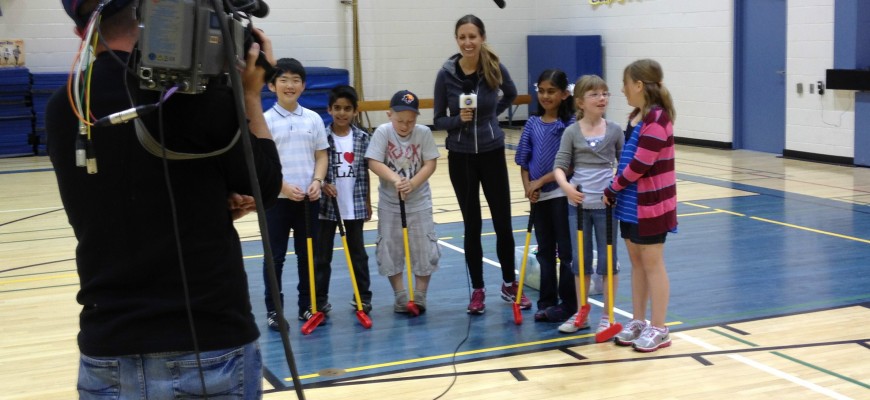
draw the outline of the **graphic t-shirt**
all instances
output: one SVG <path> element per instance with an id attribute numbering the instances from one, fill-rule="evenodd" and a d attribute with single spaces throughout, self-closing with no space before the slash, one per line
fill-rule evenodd
<path id="1" fill-rule="evenodd" d="M 335 183 L 338 194 L 337 198 L 342 219 L 349 220 L 357 219 L 354 213 L 353 194 L 354 185 L 357 176 L 362 171 L 355 171 L 353 167 L 354 156 L 354 141 L 351 133 L 344 136 L 340 136 L 332 134 L 335 147 L 335 151 L 332 155 L 329 166 L 332 170 Z"/>
<path id="2" fill-rule="evenodd" d="M 400 137 L 390 122 L 379 126 L 374 133 L 367 151 L 366 158 L 384 163 L 388 167 L 400 176 L 410 179 L 418 173 L 426 160 L 436 159 L 440 156 L 430 129 L 424 125 L 416 125 L 413 131 L 406 137 Z M 413 212 L 427 209 L 432 207 L 430 188 L 428 180 L 419 187 L 415 188 L 405 200 L 406 212 Z M 392 181 L 379 178 L 379 207 L 388 209 L 395 212 L 399 212 L 399 199 L 396 188 Z"/>

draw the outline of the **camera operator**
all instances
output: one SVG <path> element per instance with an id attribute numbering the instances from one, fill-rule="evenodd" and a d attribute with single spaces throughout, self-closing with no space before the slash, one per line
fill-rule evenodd
<path id="1" fill-rule="evenodd" d="M 78 241 L 76 256 L 80 287 L 76 300 L 82 305 L 78 343 L 81 354 L 77 389 L 82 399 L 113 395 L 117 398 L 174 398 L 175 394 L 201 398 L 203 380 L 210 397 L 260 398 L 262 390 L 262 361 L 257 341 L 259 331 L 252 314 L 239 237 L 233 226 L 233 219 L 251 210 L 251 189 L 241 141 L 219 156 L 193 160 L 169 161 L 166 174 L 162 159 L 148 153 L 138 142 L 133 123 L 91 128 L 91 138 L 99 168 L 95 174 L 76 166 L 75 152 L 79 125 L 65 87 L 53 95 L 46 109 L 49 152 L 68 219 Z M 132 0 L 114 0 L 103 11 L 88 97 L 83 95 L 91 114 L 97 119 L 131 107 L 128 92 L 136 106 L 158 102 L 161 93 L 140 89 L 130 61 L 140 32 Z M 233 92 L 227 85 L 211 85 L 199 95 L 176 94 L 141 120 L 157 140 L 164 136 L 166 148 L 191 153 L 206 153 L 226 147 L 239 130 Z M 281 186 L 281 165 L 263 115 L 260 97 L 265 72 L 253 63 L 261 48 L 273 65 L 271 42 L 260 32 L 255 32 L 262 45 L 253 44 L 247 54 L 247 66 L 241 73 L 255 163 L 264 203 L 268 206 L 276 199 Z M 76 23 L 80 37 L 99 0 L 61 0 L 66 11 Z"/>

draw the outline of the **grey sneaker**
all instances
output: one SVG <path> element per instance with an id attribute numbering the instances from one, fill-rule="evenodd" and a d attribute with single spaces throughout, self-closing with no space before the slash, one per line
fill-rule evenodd
<path id="1" fill-rule="evenodd" d="M 588 317 L 583 323 L 580 327 L 575 326 L 575 322 L 577 317 L 579 316 L 579 312 L 574 314 L 567 320 L 558 327 L 559 332 L 566 333 L 573 333 L 579 330 L 584 329 L 589 329 Z"/>
<path id="2" fill-rule="evenodd" d="M 649 325 L 643 331 L 638 338 L 634 341 L 633 346 L 636 351 L 643 352 L 652 352 L 658 350 L 656 349 L 667 347 L 671 345 L 671 340 L 669 336 L 669 329 L 666 327 L 662 329 Z"/>
<path id="3" fill-rule="evenodd" d="M 409 299 L 408 294 L 406 290 L 404 290 L 395 293 L 394 312 L 397 313 L 409 313 L 407 306 Z"/>
<path id="4" fill-rule="evenodd" d="M 628 324 L 626 324 L 623 328 L 614 338 L 614 342 L 618 345 L 623 346 L 630 346 L 640 336 L 642 331 L 646 328 L 646 322 L 632 319 Z"/>
<path id="5" fill-rule="evenodd" d="M 414 290 L 414 303 L 418 309 L 421 314 L 426 311 L 427 293 L 426 291 L 422 291 Z"/>
<path id="6" fill-rule="evenodd" d="M 598 326 L 596 330 L 596 334 L 603 332 L 611 326 L 608 316 L 602 316 L 599 321 Z"/>

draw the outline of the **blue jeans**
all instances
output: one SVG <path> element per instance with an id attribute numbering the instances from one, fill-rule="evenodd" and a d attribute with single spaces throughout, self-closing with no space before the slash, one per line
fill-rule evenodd
<path id="1" fill-rule="evenodd" d="M 566 313 L 575 313 L 577 306 L 574 282 L 570 267 L 572 263 L 572 247 L 567 220 L 567 199 L 563 196 L 535 203 L 534 231 L 538 245 L 536 257 L 540 268 L 540 295 L 537 306 L 540 311 L 552 306 L 560 305 L 560 297 Z M 557 253 L 560 261 L 559 279 L 557 283 L 556 264 Z"/>
<path id="2" fill-rule="evenodd" d="M 297 262 L 298 282 L 297 286 L 299 314 L 301 315 L 310 305 L 310 288 L 308 266 L 307 235 L 304 208 L 304 203 L 282 198 L 277 200 L 276 204 L 266 212 L 270 245 L 273 253 L 274 265 L 282 307 L 284 303 L 282 279 L 283 271 L 291 229 L 293 232 L 294 248 Z M 312 238 L 312 248 L 317 241 L 319 202 L 309 202 L 309 218 L 310 234 Z M 275 305 L 273 301 L 267 272 L 264 264 L 263 272 L 265 287 L 264 294 L 267 313 L 275 311 Z"/>
<path id="3" fill-rule="evenodd" d="M 585 209 L 583 212 L 583 230 L 584 272 L 587 276 L 591 276 L 593 272 L 592 264 L 593 248 L 593 236 L 595 241 L 595 249 L 597 252 L 597 266 L 594 272 L 605 277 L 607 272 L 606 209 Z M 575 275 L 579 275 L 579 268 L 576 245 L 577 241 L 577 207 L 568 204 L 568 211 L 569 227 L 574 250 L 573 257 L 572 271 Z M 613 222 L 614 237 L 613 244 L 613 253 L 614 251 L 613 263 L 614 275 L 619 272 L 616 255 L 617 243 L 615 238 L 618 222 L 614 217 Z"/>
<path id="4" fill-rule="evenodd" d="M 169 352 L 113 357 L 91 357 L 81 354 L 77 389 L 81 399 L 157 399 L 202 398 L 202 386 L 195 356 L 193 352 Z M 260 399 L 262 395 L 262 359 L 258 343 L 255 341 L 241 347 L 200 353 L 201 364 L 209 399 Z"/>

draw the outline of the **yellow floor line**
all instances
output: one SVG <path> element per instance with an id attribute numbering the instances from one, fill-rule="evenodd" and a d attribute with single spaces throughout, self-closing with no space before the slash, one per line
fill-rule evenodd
<path id="1" fill-rule="evenodd" d="M 870 240 L 858 238 L 854 237 L 820 230 L 811 228 L 804 227 L 787 223 L 776 221 L 758 217 L 749 217 L 752 219 L 797 229 L 830 236 L 870 244 Z"/>

